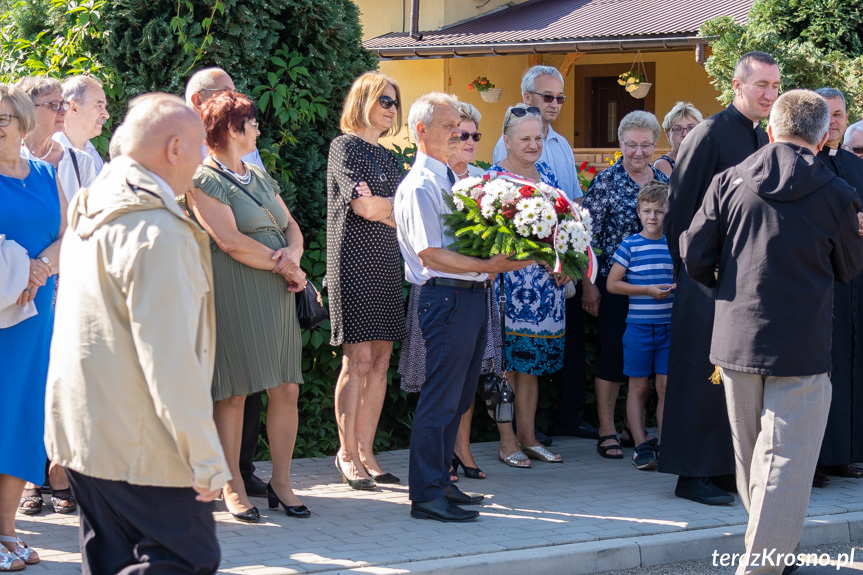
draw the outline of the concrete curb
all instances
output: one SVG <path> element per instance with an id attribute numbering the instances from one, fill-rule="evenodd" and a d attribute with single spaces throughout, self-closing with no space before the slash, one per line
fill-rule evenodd
<path id="1" fill-rule="evenodd" d="M 698 529 L 689 531 L 581 543 L 558 545 L 523 550 L 494 552 L 469 556 L 384 565 L 372 565 L 350 569 L 318 571 L 318 575 L 357 573 L 380 575 L 442 575 L 457 572 L 461 575 L 520 575 L 537 571 L 540 565 L 542 574 L 580 575 L 709 559 L 715 554 L 743 552 L 746 525 L 740 524 L 721 528 Z M 863 540 L 863 512 L 847 513 L 806 518 L 801 540 L 802 547 Z"/>

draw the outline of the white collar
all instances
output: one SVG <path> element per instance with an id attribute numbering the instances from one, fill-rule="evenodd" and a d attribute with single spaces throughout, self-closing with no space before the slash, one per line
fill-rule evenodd
<path id="1" fill-rule="evenodd" d="M 141 166 L 142 170 L 149 174 L 158 185 L 159 189 L 153 191 L 157 192 L 160 198 L 167 203 L 170 202 L 176 202 L 177 198 L 172 187 L 161 177 L 153 172 Z"/>

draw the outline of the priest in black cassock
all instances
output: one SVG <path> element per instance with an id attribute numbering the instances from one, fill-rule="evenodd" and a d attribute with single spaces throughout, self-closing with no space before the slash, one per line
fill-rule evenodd
<path id="1" fill-rule="evenodd" d="M 825 474 L 857 478 L 863 477 L 863 468 L 853 463 L 863 461 L 863 403 L 863 273 L 848 283 L 837 282 L 834 287 L 832 347 L 832 401 L 813 486 L 822 487 L 830 483 Z M 839 146 L 847 124 L 846 100 L 841 91 L 833 88 L 822 88 L 815 91 L 827 100 L 830 109 L 831 119 L 827 142 L 817 156 L 827 168 L 855 188 L 859 197 L 863 202 L 863 159 Z"/>
<path id="2" fill-rule="evenodd" d="M 714 367 L 709 360 L 714 314 L 714 290 L 692 280 L 681 263 L 678 239 L 689 226 L 714 175 L 736 165 L 768 143 L 768 136 L 760 126 L 760 120 L 767 117 L 777 97 L 780 84 L 780 71 L 775 60 L 765 52 L 749 52 L 741 57 L 735 68 L 733 80 L 734 99 L 727 109 L 712 116 L 694 128 L 682 143 L 677 163 L 671 177 L 669 201 L 664 221 L 664 230 L 674 263 L 677 287 L 672 314 L 668 372 L 659 464 L 659 471 L 679 476 L 675 492 L 677 496 L 710 505 L 729 504 L 735 499 L 728 491 L 734 491 L 735 458 L 723 387 L 710 382 Z"/>

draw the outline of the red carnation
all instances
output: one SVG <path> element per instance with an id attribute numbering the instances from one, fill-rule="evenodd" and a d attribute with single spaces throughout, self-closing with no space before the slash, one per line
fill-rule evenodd
<path id="1" fill-rule="evenodd" d="M 524 198 L 529 198 L 533 196 L 535 191 L 534 188 L 524 185 L 526 186 L 522 186 L 519 190 L 519 194 Z"/>
<path id="2" fill-rule="evenodd" d="M 592 175 L 594 175 L 596 174 L 596 170 L 595 166 L 590 166 L 589 170 L 588 168 L 588 173 Z"/>
<path id="3" fill-rule="evenodd" d="M 502 203 L 501 210 L 501 214 L 508 219 L 513 219 L 517 211 L 516 205 L 516 201 L 506 201 Z"/>
<path id="4" fill-rule="evenodd" d="M 569 211 L 569 205 L 567 201 L 562 197 L 558 197 L 555 202 L 554 207 L 555 211 L 559 214 L 563 214 Z"/>
<path id="5" fill-rule="evenodd" d="M 579 171 L 583 171 L 587 168 L 589 164 L 588 161 L 585 161 L 580 165 L 579 170 Z"/>

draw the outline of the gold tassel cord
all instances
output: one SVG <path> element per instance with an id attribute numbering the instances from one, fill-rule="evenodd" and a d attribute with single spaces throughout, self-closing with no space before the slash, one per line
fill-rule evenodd
<path id="1" fill-rule="evenodd" d="M 715 385 L 721 385 L 721 372 L 719 366 L 715 366 L 715 369 L 711 376 L 708 378 L 711 383 Z"/>

